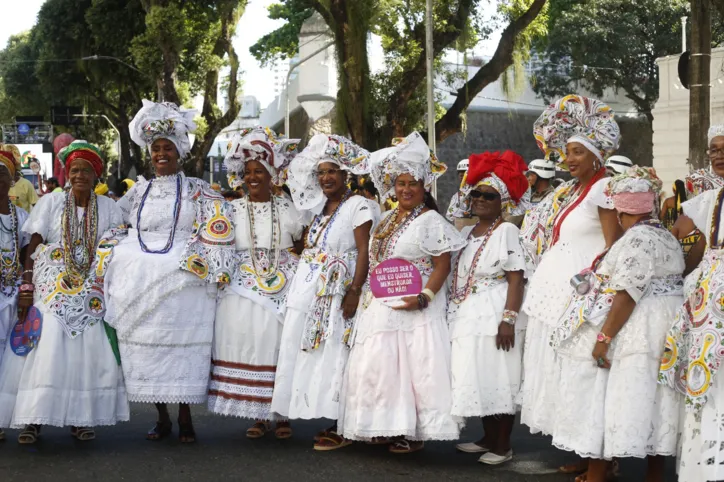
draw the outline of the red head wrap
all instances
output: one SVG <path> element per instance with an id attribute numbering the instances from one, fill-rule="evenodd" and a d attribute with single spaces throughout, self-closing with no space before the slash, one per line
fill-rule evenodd
<path id="1" fill-rule="evenodd" d="M 485 152 L 481 154 L 472 154 L 469 159 L 469 168 L 467 172 L 466 179 L 467 184 L 473 186 L 491 174 L 495 174 L 505 184 L 512 199 L 517 203 L 526 192 L 529 186 L 525 173 L 528 168 L 521 156 L 510 150 L 506 150 L 502 154 L 498 151 L 494 152 Z"/>

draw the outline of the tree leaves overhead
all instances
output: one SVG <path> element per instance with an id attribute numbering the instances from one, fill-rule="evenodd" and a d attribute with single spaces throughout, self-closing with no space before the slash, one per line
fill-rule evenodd
<path id="1" fill-rule="evenodd" d="M 622 91 L 634 104 L 639 112 L 652 121 L 651 111 L 658 97 L 658 69 L 655 62 L 657 58 L 681 53 L 681 17 L 687 15 L 689 2 L 685 0 L 550 0 L 549 31 L 547 40 L 538 46 L 545 61 L 540 72 L 536 76 L 534 89 L 547 100 L 575 91 L 580 86 L 600 97 L 607 88 Z"/>
<path id="2" fill-rule="evenodd" d="M 230 41 L 248 0 L 46 0 L 39 13 L 37 23 L 29 33 L 13 38 L 7 48 L 0 53 L 0 117 L 6 121 L 17 115 L 48 115 L 52 105 L 83 106 L 89 114 L 106 114 L 120 130 L 125 173 L 134 164 L 140 173 L 146 168 L 141 151 L 131 142 L 127 124 L 140 107 L 142 98 L 156 99 L 160 84 L 167 99 L 187 104 L 196 94 L 205 97 L 202 118 L 198 123 L 206 128 L 197 138 L 193 154 L 196 161 L 186 167 L 198 175 L 210 143 L 222 128 L 231 123 L 238 113 L 238 61 Z M 99 121 L 90 132 L 97 136 L 88 140 L 101 143 L 105 138 L 106 121 Z M 222 113 L 217 98 L 223 87 L 229 109 Z"/>

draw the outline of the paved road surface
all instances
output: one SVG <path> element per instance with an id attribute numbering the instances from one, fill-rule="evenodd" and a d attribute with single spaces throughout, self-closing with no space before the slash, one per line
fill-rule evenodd
<path id="1" fill-rule="evenodd" d="M 41 441 L 34 447 L 20 446 L 15 442 L 16 431 L 7 431 L 7 440 L 0 444 L 0 478 L 3 482 L 52 480 L 56 482 L 80 480 L 125 481 L 277 481 L 352 482 L 375 481 L 456 481 L 555 482 L 572 481 L 573 477 L 556 474 L 555 467 L 572 459 L 569 455 L 551 447 L 547 438 L 529 435 L 525 427 L 517 426 L 514 435 L 515 460 L 508 464 L 497 468 L 480 465 L 475 455 L 456 453 L 451 442 L 428 443 L 423 451 L 408 455 L 390 455 L 384 447 L 358 444 L 330 453 L 315 452 L 310 441 L 315 432 L 329 425 L 320 421 L 294 423 L 295 435 L 292 440 L 278 441 L 270 433 L 263 439 L 254 441 L 246 439 L 244 432 L 248 425 L 248 421 L 211 416 L 199 408 L 194 411 L 198 441 L 196 445 L 181 445 L 175 435 L 161 442 L 146 442 L 142 436 L 155 422 L 155 411 L 151 406 L 133 404 L 131 422 L 119 426 L 98 429 L 96 441 L 80 442 L 73 440 L 65 429 L 49 428 L 43 431 Z M 642 481 L 646 462 L 639 460 L 622 462 L 622 481 Z M 467 440 L 477 439 L 482 429 L 478 423 L 473 423 L 463 436 Z M 667 480 L 674 482 L 673 464 L 670 460 L 670 476 Z"/>

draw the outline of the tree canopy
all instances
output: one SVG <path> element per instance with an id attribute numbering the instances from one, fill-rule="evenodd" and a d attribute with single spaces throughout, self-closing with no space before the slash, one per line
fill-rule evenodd
<path id="1" fill-rule="evenodd" d="M 335 39 L 340 89 L 337 96 L 336 131 L 350 135 L 357 142 L 371 148 L 388 146 L 391 138 L 407 134 L 412 128 L 423 128 L 425 109 L 425 0 L 282 0 L 269 8 L 271 18 L 287 20 L 282 27 L 263 37 L 250 50 L 264 66 L 279 56 L 292 57 L 298 50 L 298 35 L 303 21 L 316 11 L 323 17 Z M 495 27 L 504 27 L 502 37 L 492 58 L 471 77 L 463 80 L 455 91 L 456 100 L 447 111 L 439 107 L 436 125 L 436 136 L 439 141 L 461 130 L 467 106 L 484 87 L 498 79 L 514 63 L 523 59 L 531 41 L 545 31 L 545 0 L 501 0 L 494 2 L 494 15 L 489 15 L 488 0 L 434 1 L 433 42 L 438 67 L 445 52 L 468 49 L 487 36 Z M 367 46 L 370 33 L 381 36 L 386 66 L 383 72 L 370 75 Z"/>
<path id="2" fill-rule="evenodd" d="M 144 98 L 158 98 L 186 104 L 196 95 L 203 95 L 204 103 L 198 123 L 200 127 L 186 170 L 197 175 L 202 173 L 204 160 L 216 135 L 236 118 L 239 110 L 238 95 L 238 61 L 231 42 L 238 21 L 246 6 L 247 0 L 210 0 L 189 2 L 180 0 L 48 0 L 41 7 L 36 24 L 29 33 L 14 37 L 0 55 L 0 117 L 6 121 L 17 115 L 47 115 L 52 105 L 84 106 L 86 113 L 107 115 L 119 130 L 124 174 L 134 165 L 140 173 L 147 170 L 141 150 L 131 142 L 127 126 Z M 96 132 L 96 137 L 87 140 L 101 143 L 104 139 L 102 124 L 95 124 L 91 132 Z M 221 113 L 220 88 L 225 86 L 227 110 Z"/>
<path id="3" fill-rule="evenodd" d="M 544 41 L 536 44 L 544 65 L 535 78 L 534 89 L 547 100 L 563 95 L 582 87 L 599 97 L 608 88 L 621 91 L 650 122 L 654 119 L 651 112 L 659 93 L 657 58 L 681 53 L 681 17 L 687 15 L 689 0 L 550 0 L 548 34 Z M 717 43 L 724 40 L 719 27 L 713 36 Z"/>

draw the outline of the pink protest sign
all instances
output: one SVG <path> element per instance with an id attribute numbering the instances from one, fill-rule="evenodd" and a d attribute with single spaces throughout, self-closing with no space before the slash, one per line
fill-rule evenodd
<path id="1" fill-rule="evenodd" d="M 380 263 L 372 272 L 370 276 L 370 287 L 375 298 L 384 298 L 410 296 L 419 294 L 422 289 L 422 278 L 418 269 L 411 263 L 403 259 L 393 258 Z"/>

